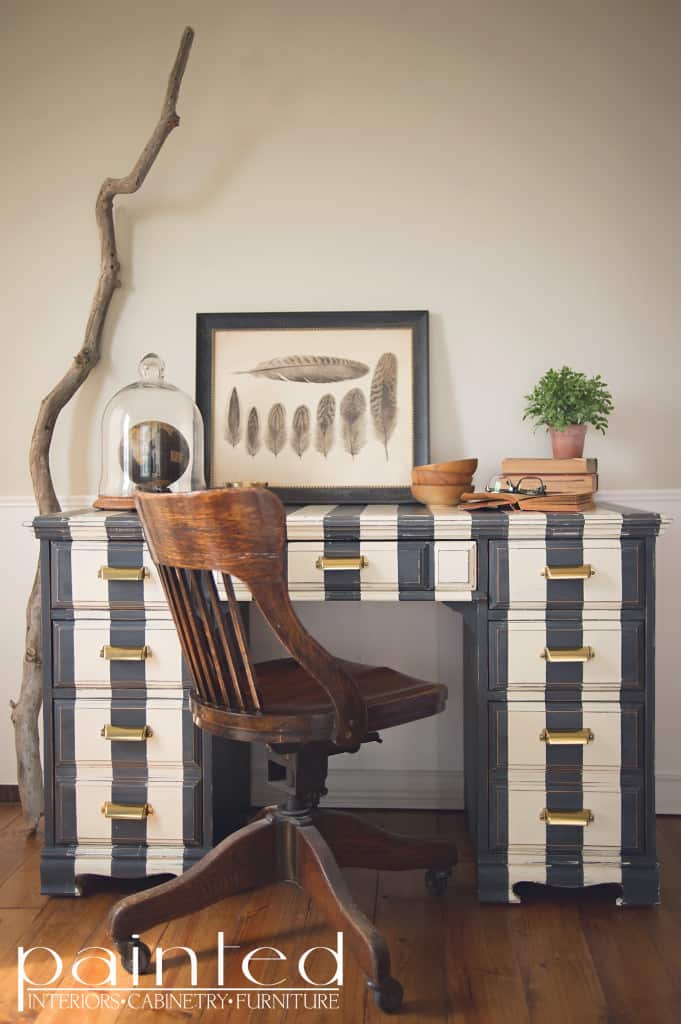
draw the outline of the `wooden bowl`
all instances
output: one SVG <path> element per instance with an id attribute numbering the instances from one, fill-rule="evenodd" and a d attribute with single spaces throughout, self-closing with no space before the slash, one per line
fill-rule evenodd
<path id="1" fill-rule="evenodd" d="M 411 471 L 412 483 L 428 485 L 443 485 L 448 486 L 462 484 L 470 484 L 472 481 L 472 474 L 458 473 L 449 473 L 438 471 L 419 468 Z"/>
<path id="2" fill-rule="evenodd" d="M 412 484 L 411 490 L 414 497 L 418 502 L 428 505 L 457 505 L 462 495 L 470 489 L 468 484 L 454 485 L 426 485 Z"/>
<path id="3" fill-rule="evenodd" d="M 478 464 L 478 459 L 462 459 L 439 463 L 422 465 L 414 467 L 414 469 L 449 473 L 464 474 L 472 476 L 476 471 Z"/>

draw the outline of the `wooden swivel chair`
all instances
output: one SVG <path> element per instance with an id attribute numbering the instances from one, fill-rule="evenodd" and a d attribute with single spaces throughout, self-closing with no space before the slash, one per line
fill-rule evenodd
<path id="1" fill-rule="evenodd" d="M 384 939 L 354 903 L 338 866 L 354 866 L 392 870 L 426 868 L 428 885 L 442 890 L 456 860 L 456 847 L 446 840 L 396 836 L 351 815 L 317 807 L 325 789 L 328 755 L 358 750 L 362 743 L 376 738 L 379 730 L 436 714 L 445 708 L 447 687 L 412 678 L 391 669 L 351 663 L 332 656 L 302 627 L 288 596 L 286 573 L 286 519 L 281 501 L 265 488 L 176 494 L 137 495 L 136 503 L 153 559 L 157 566 L 195 686 L 190 698 L 194 722 L 208 732 L 234 740 L 267 744 L 287 793 L 281 805 L 267 808 L 246 826 L 233 833 L 181 876 L 120 900 L 111 911 L 108 928 L 125 967 L 131 971 L 133 952 L 142 971 L 149 966 L 150 951 L 139 939 L 139 932 L 213 904 L 228 896 L 277 881 L 295 881 L 313 899 L 334 929 L 343 931 L 347 947 L 357 957 L 378 1006 L 389 1013 L 400 1008 L 403 987 L 391 976 L 389 952 Z M 231 576 L 244 582 L 271 628 L 292 657 L 252 666 Z M 227 601 L 219 600 L 215 579 L 221 573 Z"/>

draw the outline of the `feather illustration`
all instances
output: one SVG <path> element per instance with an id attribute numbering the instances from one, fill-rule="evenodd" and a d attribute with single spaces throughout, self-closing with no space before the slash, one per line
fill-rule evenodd
<path id="1" fill-rule="evenodd" d="M 360 378 L 369 372 L 368 364 L 357 361 L 338 357 L 314 355 L 293 355 L 284 357 L 279 357 L 259 363 L 251 370 L 239 372 L 280 381 L 311 383 L 330 383 Z"/>
<path id="2" fill-rule="evenodd" d="M 366 399 L 364 393 L 358 388 L 353 388 L 343 398 L 340 405 L 343 437 L 346 450 L 354 457 L 364 445 L 366 438 Z"/>
<path id="3" fill-rule="evenodd" d="M 302 405 L 297 407 L 293 415 L 292 424 L 292 432 L 291 443 L 294 450 L 299 457 L 302 457 L 303 452 L 309 447 L 310 439 L 310 413 L 307 406 Z"/>
<path id="4" fill-rule="evenodd" d="M 255 456 L 260 447 L 260 428 L 258 412 L 256 408 L 252 407 L 248 415 L 246 435 L 246 447 L 249 455 Z"/>
<path id="5" fill-rule="evenodd" d="M 318 452 L 327 457 L 328 453 L 333 445 L 334 439 L 334 425 L 336 410 L 336 402 L 335 397 L 331 394 L 325 394 L 320 400 L 317 407 L 316 420 L 316 447 Z"/>
<path id="6" fill-rule="evenodd" d="M 386 460 L 389 460 L 388 449 L 388 442 L 395 428 L 397 417 L 397 380 L 398 364 L 396 354 L 389 352 L 382 354 L 376 365 L 372 380 L 370 392 L 370 408 L 375 430 L 385 449 Z"/>
<path id="7" fill-rule="evenodd" d="M 226 419 L 225 439 L 229 441 L 232 446 L 236 446 L 239 442 L 241 438 L 240 409 L 240 405 L 236 387 L 233 387 L 228 404 Z"/>
<path id="8" fill-rule="evenodd" d="M 271 408 L 268 416 L 267 425 L 267 430 L 265 440 L 266 446 L 276 457 L 284 447 L 286 440 L 286 416 L 284 406 L 280 403 L 276 403 Z"/>

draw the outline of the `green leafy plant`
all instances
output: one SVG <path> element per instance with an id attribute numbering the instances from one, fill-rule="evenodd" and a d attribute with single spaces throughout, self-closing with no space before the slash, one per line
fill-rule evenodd
<path id="1" fill-rule="evenodd" d="M 590 424 L 604 435 L 608 425 L 608 418 L 614 408 L 611 394 L 600 375 L 589 377 L 564 365 L 561 370 L 549 369 L 525 398 L 527 403 L 523 418 L 533 420 L 536 428 L 540 426 L 562 430 L 571 425 Z"/>

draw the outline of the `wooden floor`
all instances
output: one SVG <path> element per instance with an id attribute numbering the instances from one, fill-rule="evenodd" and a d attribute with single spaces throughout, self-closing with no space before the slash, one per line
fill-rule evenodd
<path id="1" fill-rule="evenodd" d="M 422 872 L 396 873 L 355 870 L 345 872 L 358 903 L 384 933 L 391 948 L 395 974 L 406 988 L 401 1021 L 494 1024 L 501 1022 L 644 1024 L 676 1024 L 681 1018 L 681 818 L 658 819 L 659 858 L 662 864 L 663 904 L 653 909 L 616 909 L 611 891 L 593 890 L 575 894 L 537 889 L 522 906 L 480 906 L 474 897 L 472 850 L 460 814 L 384 812 L 367 815 L 376 822 L 404 832 L 436 832 L 457 838 L 461 861 L 446 897 L 438 899 L 425 892 Z M 0 805 L 0 1021 L 75 1022 L 110 1024 L 180 1021 L 308 1024 L 335 1021 L 351 1024 L 387 1020 L 366 997 L 363 976 L 347 956 L 339 1009 L 252 1008 L 225 1005 L 147 1010 L 122 1003 L 127 993 L 118 993 L 119 1006 L 88 1009 L 31 1008 L 20 1015 L 17 1009 L 17 947 L 50 946 L 64 958 L 65 972 L 55 984 L 67 998 L 66 988 L 77 987 L 69 972 L 78 951 L 87 946 L 109 946 L 104 925 L 107 910 L 118 894 L 108 887 L 82 899 L 49 899 L 39 894 L 38 867 L 41 838 L 27 838 L 17 806 Z M 296 887 L 283 885 L 236 897 L 203 912 L 159 928 L 144 937 L 150 946 L 190 945 L 199 954 L 199 985 L 209 989 L 216 985 L 216 934 L 222 929 L 225 944 L 240 945 L 240 951 L 226 951 L 224 988 L 247 984 L 241 973 L 241 957 L 256 946 L 276 945 L 290 961 L 253 964 L 253 974 L 271 984 L 286 975 L 288 987 L 302 984 L 296 968 L 300 954 L 311 946 L 332 944 L 334 937 Z M 175 988 L 191 984 L 186 953 L 168 953 L 162 987 Z M 54 965 L 35 952 L 28 969 L 37 985 L 47 981 Z M 329 974 L 329 961 L 314 953 L 309 960 L 310 974 L 320 980 Z M 82 970 L 82 980 L 95 985 L 103 976 L 102 965 L 91 961 Z M 128 990 L 131 977 L 120 972 L 117 984 Z M 153 988 L 154 976 L 143 976 L 140 988 Z"/>

